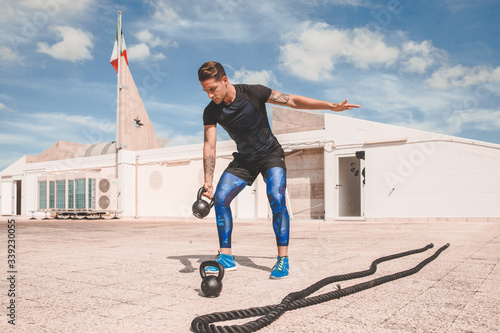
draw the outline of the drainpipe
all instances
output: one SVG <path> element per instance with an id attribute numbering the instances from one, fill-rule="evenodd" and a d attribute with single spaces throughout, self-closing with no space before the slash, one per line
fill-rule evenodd
<path id="1" fill-rule="evenodd" d="M 137 153 L 135 159 L 135 217 L 133 218 L 138 219 L 138 161 L 139 157 Z"/>

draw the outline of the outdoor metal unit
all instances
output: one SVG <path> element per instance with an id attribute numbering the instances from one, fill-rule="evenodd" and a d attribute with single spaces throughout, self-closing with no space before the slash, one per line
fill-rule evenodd
<path id="1" fill-rule="evenodd" d="M 110 210 L 117 210 L 117 180 L 109 178 L 97 178 L 95 196 L 96 201 L 95 208 L 97 210 L 109 211 Z"/>

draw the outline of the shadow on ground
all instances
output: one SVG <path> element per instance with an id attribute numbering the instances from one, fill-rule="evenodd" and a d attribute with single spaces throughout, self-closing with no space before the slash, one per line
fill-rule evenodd
<path id="1" fill-rule="evenodd" d="M 168 259 L 179 260 L 184 267 L 178 272 L 183 273 L 190 273 L 194 272 L 199 269 L 193 266 L 193 262 L 201 264 L 202 262 L 210 260 L 214 260 L 213 256 L 187 255 L 181 256 L 170 256 L 166 258 Z M 261 257 L 235 256 L 235 260 L 237 264 L 243 266 L 261 270 L 268 272 L 272 271 L 271 267 L 256 264 L 252 259 L 253 258 L 273 259 L 275 257 Z"/>

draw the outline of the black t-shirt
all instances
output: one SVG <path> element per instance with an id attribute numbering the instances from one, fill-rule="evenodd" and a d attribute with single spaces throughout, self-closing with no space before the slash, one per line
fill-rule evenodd
<path id="1" fill-rule="evenodd" d="M 211 101 L 204 111 L 203 117 L 204 125 L 215 125 L 218 123 L 224 128 L 235 142 L 237 146 L 238 153 L 246 159 L 261 158 L 272 152 L 281 146 L 271 130 L 268 119 L 265 105 L 271 94 L 271 89 L 261 85 L 252 85 L 238 84 L 234 86 L 236 90 L 236 96 L 234 101 L 230 105 L 220 104 Z"/>

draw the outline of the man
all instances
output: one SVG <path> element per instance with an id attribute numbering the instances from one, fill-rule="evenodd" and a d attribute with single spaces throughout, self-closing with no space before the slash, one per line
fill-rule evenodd
<path id="1" fill-rule="evenodd" d="M 204 143 L 203 152 L 205 187 L 204 195 L 210 199 L 215 198 L 215 209 L 220 249 L 216 261 L 220 262 L 227 271 L 236 270 L 236 264 L 231 249 L 232 218 L 230 203 L 247 185 L 251 185 L 259 174 L 262 174 L 267 187 L 267 194 L 273 216 L 273 226 L 278 249 L 277 262 L 273 268 L 270 278 L 276 279 L 288 277 L 289 271 L 288 248 L 289 236 L 289 217 L 285 203 L 286 177 L 285 153 L 270 128 L 265 103 L 269 103 L 299 109 L 342 111 L 361 107 L 354 104 L 348 104 L 346 100 L 340 103 L 333 103 L 296 95 L 284 94 L 261 85 L 230 84 L 223 67 L 220 63 L 210 61 L 202 65 L 197 73 L 203 89 L 212 100 L 204 110 Z M 237 152 L 232 154 L 234 158 L 220 178 L 214 195 L 213 181 L 216 155 L 216 123 L 224 128 L 237 145 Z M 217 272 L 217 267 L 206 267 L 206 272 Z"/>

